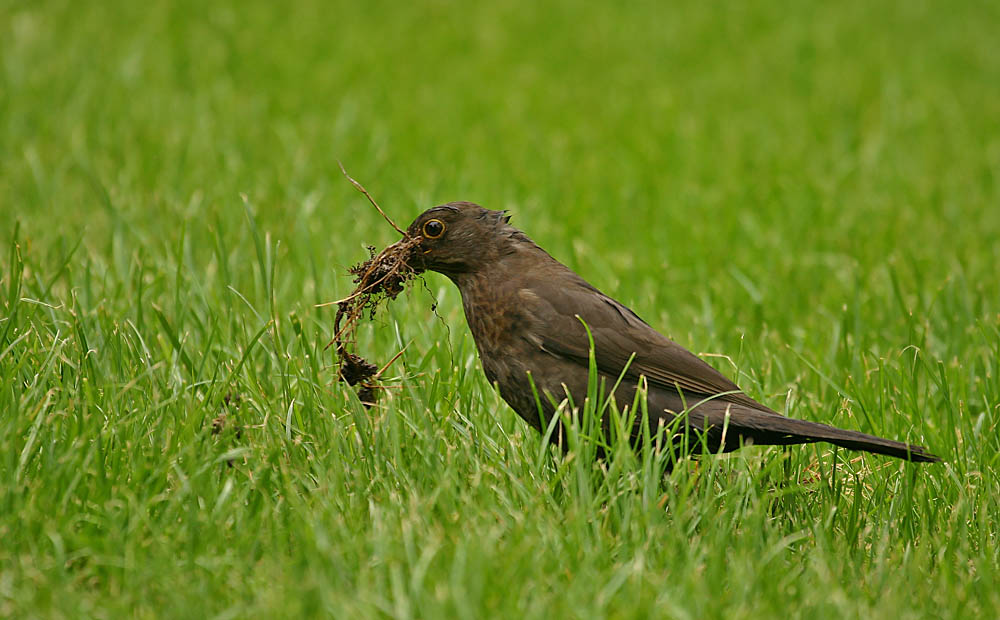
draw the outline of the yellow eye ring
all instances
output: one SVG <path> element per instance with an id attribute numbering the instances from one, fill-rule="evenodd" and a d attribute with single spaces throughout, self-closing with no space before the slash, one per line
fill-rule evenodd
<path id="1" fill-rule="evenodd" d="M 423 224 L 422 231 L 424 237 L 430 239 L 436 239 L 441 237 L 445 231 L 445 225 L 441 220 L 435 219 L 431 219 Z"/>

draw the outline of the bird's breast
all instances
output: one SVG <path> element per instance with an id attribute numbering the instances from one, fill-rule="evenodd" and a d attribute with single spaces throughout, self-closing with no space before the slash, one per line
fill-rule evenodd
<path id="1" fill-rule="evenodd" d="M 491 351 L 502 346 L 510 341 L 519 325 L 523 323 L 525 317 L 515 301 L 508 292 L 498 287 L 475 280 L 471 285 L 462 288 L 463 306 L 469 327 L 479 347 Z"/>

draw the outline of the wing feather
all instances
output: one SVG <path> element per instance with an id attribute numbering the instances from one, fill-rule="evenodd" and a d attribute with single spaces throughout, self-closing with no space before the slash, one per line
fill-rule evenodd
<path id="1" fill-rule="evenodd" d="M 594 340 L 595 358 L 599 370 L 613 376 L 619 375 L 634 352 L 635 356 L 624 376 L 637 381 L 640 375 L 645 376 L 651 387 L 681 391 L 694 397 L 716 396 L 720 400 L 745 405 L 764 412 L 774 412 L 744 394 L 736 384 L 706 362 L 656 331 L 624 305 L 605 295 L 574 274 L 570 285 L 556 289 L 542 282 L 532 283 L 530 299 L 536 307 L 532 309 L 546 328 L 540 336 L 540 348 L 548 354 L 587 365 L 589 357 L 589 341 L 581 319 L 588 325 Z"/>

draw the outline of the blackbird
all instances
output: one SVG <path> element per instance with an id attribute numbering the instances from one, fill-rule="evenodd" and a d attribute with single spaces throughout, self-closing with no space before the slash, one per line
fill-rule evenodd
<path id="1" fill-rule="evenodd" d="M 544 433 L 558 403 L 568 398 L 577 405 L 586 399 L 590 366 L 591 334 L 597 373 L 607 388 L 621 381 L 613 395 L 620 411 L 632 406 L 641 377 L 645 377 L 650 437 L 668 428 L 674 448 L 686 446 L 688 451 L 730 451 L 749 444 L 783 445 L 822 442 L 918 462 L 941 461 L 922 447 L 818 423 L 786 417 L 745 395 L 736 384 L 700 358 L 657 332 L 626 306 L 606 295 L 551 256 L 511 224 L 505 211 L 489 210 L 469 202 L 453 202 L 426 210 L 408 227 L 407 236 L 420 241 L 411 265 L 417 271 L 439 271 L 456 283 L 486 377 L 515 412 L 534 428 Z M 630 434 L 636 444 L 645 433 L 638 415 Z"/>

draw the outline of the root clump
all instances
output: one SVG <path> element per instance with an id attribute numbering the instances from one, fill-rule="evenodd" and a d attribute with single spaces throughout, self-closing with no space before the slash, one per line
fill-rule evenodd
<path id="1" fill-rule="evenodd" d="M 363 187 L 344 172 L 345 175 L 369 200 L 395 229 L 403 234 L 403 238 L 377 254 L 374 246 L 368 246 L 369 259 L 349 267 L 348 271 L 354 278 L 355 288 L 349 296 L 335 303 L 338 307 L 334 322 L 334 337 L 328 346 L 335 345 L 339 378 L 352 386 L 359 385 L 358 397 L 367 408 L 376 403 L 379 386 L 377 382 L 379 377 L 399 354 L 381 368 L 347 349 L 355 347 L 355 328 L 359 320 L 366 317 L 373 320 L 380 305 L 387 300 L 394 300 L 404 289 L 406 284 L 422 272 L 413 266 L 422 237 L 409 235 L 388 218 Z"/>

